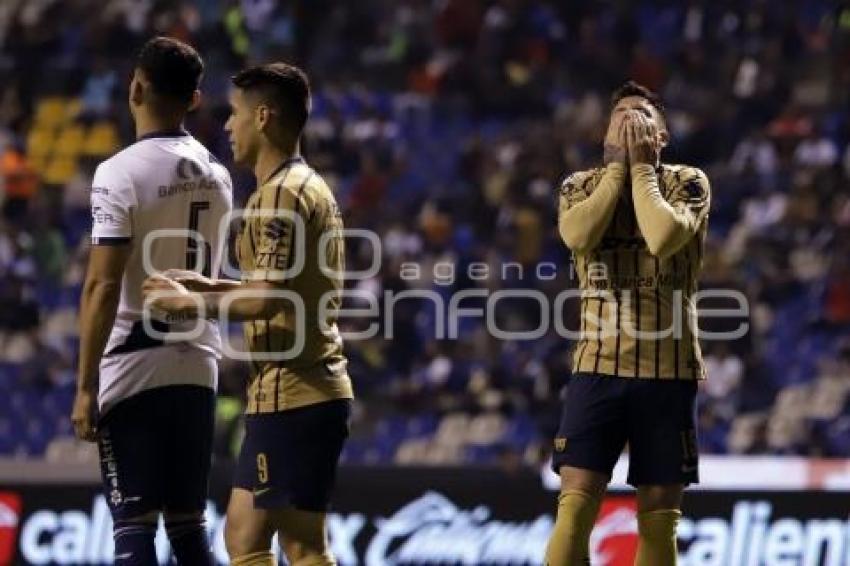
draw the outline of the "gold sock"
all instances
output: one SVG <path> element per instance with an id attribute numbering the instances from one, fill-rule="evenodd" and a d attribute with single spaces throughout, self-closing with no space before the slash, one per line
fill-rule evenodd
<path id="1" fill-rule="evenodd" d="M 582 491 L 574 490 L 568 490 L 559 495 L 559 502 L 556 522 L 550 537 L 546 552 L 545 566 L 573 566 L 589 563 L 589 540 L 601 503 L 601 499 Z"/>
<path id="2" fill-rule="evenodd" d="M 312 554 L 292 562 L 291 566 L 336 566 L 336 562 L 334 557 L 329 551 L 322 554 Z"/>
<path id="3" fill-rule="evenodd" d="M 230 562 L 231 566 L 276 566 L 277 563 L 272 552 L 268 551 L 262 551 L 248 554 L 233 558 Z"/>
<path id="4" fill-rule="evenodd" d="M 658 510 L 638 514 L 639 541 L 637 554 L 634 564 L 638 566 L 675 566 L 677 562 L 676 528 L 682 513 L 678 510 Z"/>

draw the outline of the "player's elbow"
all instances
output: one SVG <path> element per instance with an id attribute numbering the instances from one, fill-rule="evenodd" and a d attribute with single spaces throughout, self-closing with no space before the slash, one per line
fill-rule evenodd
<path id="1" fill-rule="evenodd" d="M 674 228 L 676 227 L 668 227 L 667 229 L 656 234 L 652 237 L 646 238 L 647 247 L 650 254 L 655 257 L 664 260 L 675 254 L 684 244 L 687 240 L 687 236 Z"/>
<path id="2" fill-rule="evenodd" d="M 567 247 L 574 253 L 584 253 L 592 246 L 587 232 L 577 230 L 569 225 L 569 223 L 561 222 L 559 226 L 559 232 L 562 240 Z"/>
<path id="3" fill-rule="evenodd" d="M 121 287 L 121 281 L 109 278 L 93 277 L 87 278 L 83 287 L 83 294 L 89 297 L 105 297 L 103 298 L 117 297 L 120 295 Z"/>

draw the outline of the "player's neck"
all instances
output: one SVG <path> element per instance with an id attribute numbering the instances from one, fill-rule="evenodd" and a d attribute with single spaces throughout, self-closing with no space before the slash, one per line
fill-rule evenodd
<path id="1" fill-rule="evenodd" d="M 270 146 L 260 150 L 254 170 L 258 185 L 265 183 L 284 162 L 299 155 L 299 148 L 297 144 L 294 148 L 289 149 L 285 149 Z"/>
<path id="2" fill-rule="evenodd" d="M 135 121 L 136 133 L 136 140 L 161 132 L 173 132 L 185 130 L 182 120 L 178 119 L 164 119 L 147 115 L 143 113 L 138 113 Z"/>

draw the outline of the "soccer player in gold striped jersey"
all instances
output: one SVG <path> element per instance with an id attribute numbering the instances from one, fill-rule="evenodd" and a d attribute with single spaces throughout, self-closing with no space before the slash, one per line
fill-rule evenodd
<path id="1" fill-rule="evenodd" d="M 246 69 L 232 78 L 231 115 L 225 128 L 230 134 L 235 162 L 252 167 L 260 185 L 247 202 L 236 243 L 242 281 L 210 281 L 195 277 L 177 281 L 157 276 L 146 281 L 146 290 L 154 307 L 185 318 L 202 314 L 215 319 L 226 313 L 229 320 L 243 320 L 252 369 L 247 398 L 246 434 L 239 457 L 227 515 L 225 542 L 234 566 L 270 566 L 277 563 L 270 549 L 272 536 L 276 531 L 290 564 L 297 566 L 327 566 L 335 563 L 327 541 L 326 518 L 339 458 L 348 430 L 352 389 L 336 321 L 340 304 L 344 266 L 343 225 L 334 195 L 319 175 L 299 156 L 299 139 L 309 112 L 309 82 L 302 70 L 281 62 Z M 155 296 L 166 290 L 171 296 Z"/>
<path id="2" fill-rule="evenodd" d="M 588 540 L 611 472 L 624 446 L 629 445 L 629 483 L 637 488 L 639 542 L 636 566 L 670 566 L 676 563 L 676 532 L 684 486 L 698 481 L 695 407 L 697 384 L 705 375 L 697 334 L 697 316 L 694 302 L 707 224 L 711 190 L 705 174 L 695 167 L 662 163 L 659 154 L 669 139 L 662 105 L 655 92 L 629 81 L 614 93 L 602 167 L 572 174 L 561 185 L 559 208 L 559 232 L 566 245 L 572 250 L 581 292 L 581 335 L 573 354 L 573 374 L 567 387 L 561 424 L 555 440 L 553 466 L 562 481 L 557 520 L 547 550 L 546 564 L 553 566 L 570 566 L 589 562 Z"/>

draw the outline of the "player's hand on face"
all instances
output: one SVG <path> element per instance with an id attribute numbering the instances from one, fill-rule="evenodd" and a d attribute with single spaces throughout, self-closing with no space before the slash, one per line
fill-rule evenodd
<path id="1" fill-rule="evenodd" d="M 71 419 L 75 434 L 78 439 L 90 442 L 96 441 L 97 430 L 95 425 L 97 408 L 96 399 L 96 394 L 88 391 L 78 391 L 74 401 L 71 415 Z"/>
<path id="2" fill-rule="evenodd" d="M 626 121 L 625 117 L 611 118 L 604 142 L 604 160 L 605 164 L 616 162 L 626 164 L 628 160 L 627 147 L 627 141 L 625 135 L 625 125 Z"/>
<path id="3" fill-rule="evenodd" d="M 643 115 L 638 112 L 630 112 L 626 122 L 626 134 L 628 154 L 631 164 L 650 164 L 655 166 L 658 160 L 658 147 L 656 143 L 657 134 L 655 125 Z"/>

